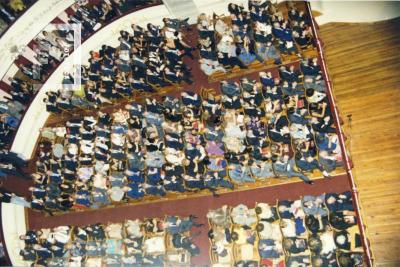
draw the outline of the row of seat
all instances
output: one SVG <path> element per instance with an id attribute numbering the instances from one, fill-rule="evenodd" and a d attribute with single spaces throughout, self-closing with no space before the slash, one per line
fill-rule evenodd
<path id="1" fill-rule="evenodd" d="M 30 230 L 19 238 L 24 241 L 25 246 L 20 252 L 23 260 L 31 263 L 35 266 L 89 266 L 93 267 L 108 266 L 190 266 L 191 258 L 199 253 L 199 248 L 192 242 L 190 231 L 196 224 L 193 217 L 167 216 L 163 219 L 159 218 L 151 218 L 142 220 L 126 220 L 120 223 L 95 224 L 84 226 L 60 226 L 50 229 Z"/>
<path id="2" fill-rule="evenodd" d="M 315 196 L 308 195 L 296 200 L 281 200 L 272 205 L 265 203 L 257 203 L 253 209 L 242 204 L 232 207 L 224 206 L 216 210 L 209 211 L 208 216 L 210 230 L 208 234 L 210 242 L 210 254 L 212 266 L 231 266 L 235 265 L 258 266 L 347 266 L 363 266 L 363 249 L 357 224 L 357 220 L 352 203 L 352 198 L 350 192 L 330 193 Z"/>

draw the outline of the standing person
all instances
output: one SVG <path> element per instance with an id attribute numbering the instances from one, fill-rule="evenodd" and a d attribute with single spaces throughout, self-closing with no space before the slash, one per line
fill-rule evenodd
<path id="1" fill-rule="evenodd" d="M 0 188 L 0 202 L 3 203 L 11 203 L 17 205 L 23 206 L 29 208 L 31 207 L 31 204 L 22 197 L 18 196 L 11 192 L 2 188 Z"/>

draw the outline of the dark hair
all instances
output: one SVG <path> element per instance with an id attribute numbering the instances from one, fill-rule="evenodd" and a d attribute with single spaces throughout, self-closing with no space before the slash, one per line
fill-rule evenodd
<path id="1" fill-rule="evenodd" d="M 213 229 L 211 229 L 207 232 L 209 233 L 207 234 L 209 239 L 213 239 L 214 237 L 214 233 Z"/>
<path id="2" fill-rule="evenodd" d="M 239 236 L 237 232 L 232 232 L 231 234 L 231 238 L 233 241 L 237 241 L 239 238 Z"/>
<path id="3" fill-rule="evenodd" d="M 340 265 L 340 266 L 345 267 L 349 267 L 353 266 L 353 263 L 349 255 L 343 253 L 338 256 L 338 261 Z"/>
<path id="4" fill-rule="evenodd" d="M 308 241 L 308 244 L 311 251 L 318 254 L 320 251 L 322 247 L 322 243 L 318 236 L 314 235 L 310 237 Z"/>
<path id="5" fill-rule="evenodd" d="M 310 88 L 306 89 L 306 95 L 307 97 L 311 97 L 314 93 L 314 89 Z"/>
<path id="6" fill-rule="evenodd" d="M 262 208 L 258 206 L 256 206 L 255 209 L 255 213 L 257 214 L 261 214 L 262 212 Z"/>
<path id="7" fill-rule="evenodd" d="M 257 223 L 256 229 L 259 233 L 260 232 L 264 230 L 264 225 L 260 223 L 258 225 Z"/>
<path id="8" fill-rule="evenodd" d="M 283 244 L 283 248 L 287 251 L 289 251 L 294 245 L 294 241 L 291 239 L 284 239 Z"/>

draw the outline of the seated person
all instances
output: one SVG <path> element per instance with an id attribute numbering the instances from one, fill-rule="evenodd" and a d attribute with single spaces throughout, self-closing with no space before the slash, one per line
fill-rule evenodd
<path id="1" fill-rule="evenodd" d="M 163 236 L 153 236 L 155 237 L 146 238 L 143 245 L 143 252 L 150 255 L 154 255 L 165 254 L 166 250 L 164 238 Z"/>
<path id="2" fill-rule="evenodd" d="M 330 219 L 331 226 L 338 230 L 344 230 L 352 226 L 357 224 L 357 217 L 354 211 L 346 210 L 342 210 L 344 211 L 336 211 L 331 213 L 329 217 Z"/>
<path id="3" fill-rule="evenodd" d="M 236 55 L 237 53 L 239 59 L 244 65 L 248 65 L 255 61 L 256 57 L 255 48 L 255 44 L 254 40 L 249 40 L 251 39 L 247 36 L 243 36 L 245 37 L 243 39 L 238 36 L 237 35 L 236 50 Z"/>
<path id="4" fill-rule="evenodd" d="M 260 221 L 273 222 L 279 219 L 276 207 L 271 207 L 269 204 L 265 203 L 257 203 L 255 210 L 258 217 Z"/>
<path id="5" fill-rule="evenodd" d="M 181 95 L 182 99 L 182 103 L 186 106 L 191 107 L 197 107 L 197 108 L 201 106 L 201 98 L 198 94 L 190 92 L 182 92 Z"/>
<path id="6" fill-rule="evenodd" d="M 265 43 L 265 44 L 261 42 L 256 42 L 256 53 L 257 59 L 261 62 L 267 61 L 270 60 L 274 60 L 275 63 L 279 64 L 280 62 L 280 54 L 278 50 L 271 44 L 273 43 L 269 41 Z"/>
<path id="7" fill-rule="evenodd" d="M 230 211 L 227 205 L 225 205 L 220 208 L 215 210 L 211 210 L 207 213 L 207 217 L 212 225 L 218 226 L 224 228 L 230 228 L 231 224 Z"/>
<path id="8" fill-rule="evenodd" d="M 345 267 L 360 267 L 364 265 L 363 254 L 364 253 L 347 253 L 342 252 L 338 253 L 338 261 L 340 266 Z"/>
<path id="9" fill-rule="evenodd" d="M 291 255 L 304 253 L 308 251 L 309 250 L 307 242 L 307 240 L 305 239 L 293 237 L 288 237 L 290 238 L 285 238 L 283 241 L 283 247 L 285 251 L 291 254 Z"/>
<path id="10" fill-rule="evenodd" d="M 285 262 L 286 266 L 290 267 L 299 266 L 311 266 L 311 263 L 310 256 L 294 256 L 290 255 L 286 260 Z"/>
<path id="11" fill-rule="evenodd" d="M 200 60 L 199 58 L 200 68 L 205 74 L 209 76 L 217 72 L 226 72 L 225 68 L 219 64 L 220 63 L 216 60 L 201 58 Z"/>
<path id="12" fill-rule="evenodd" d="M 256 228 L 259 234 L 260 239 L 263 240 L 269 240 L 280 241 L 277 243 L 281 244 L 282 237 L 282 233 L 280 230 L 280 225 L 277 223 L 273 223 L 265 221 L 260 221 Z"/>
<path id="13" fill-rule="evenodd" d="M 280 258 L 283 254 L 282 244 L 280 240 L 264 239 L 263 239 L 259 241 L 258 246 L 258 251 L 261 258 Z"/>
<path id="14" fill-rule="evenodd" d="M 177 216 L 167 216 L 164 221 L 164 227 L 166 231 L 167 232 L 171 234 L 182 234 L 189 231 L 194 227 L 198 227 L 202 226 L 202 224 L 198 224 L 194 221 L 196 217 L 192 215 L 188 216 L 190 217 L 181 218 Z"/>
<path id="15" fill-rule="evenodd" d="M 97 241 L 100 241 L 105 239 L 105 232 L 103 227 L 104 226 L 99 223 L 91 225 L 85 227 L 84 229 L 90 238 Z"/>
<path id="16" fill-rule="evenodd" d="M 362 250 L 362 243 L 360 234 L 357 226 L 354 226 L 347 229 L 348 230 L 336 231 L 334 233 L 334 241 L 337 247 L 342 250 L 347 251 L 358 251 Z"/>
<path id="17" fill-rule="evenodd" d="M 228 172 L 231 179 L 235 182 L 240 184 L 248 182 L 255 182 L 255 181 L 251 175 L 251 172 L 249 167 L 247 164 L 247 162 L 242 162 L 239 164 L 230 164 L 228 167 Z"/>
<path id="18" fill-rule="evenodd" d="M 325 201 L 328 208 L 331 212 L 343 211 L 346 210 L 350 211 L 354 211 L 354 209 L 352 201 L 352 196 L 350 191 L 346 191 L 348 192 L 338 193 L 329 193 L 325 194 Z"/>
<path id="19" fill-rule="evenodd" d="M 314 182 L 310 180 L 307 176 L 300 172 L 298 172 L 294 170 L 295 162 L 294 158 L 290 159 L 288 155 L 286 155 L 278 158 L 273 156 L 272 159 L 274 169 L 276 174 L 280 175 L 287 176 L 290 178 L 293 176 L 297 176 L 298 177 L 306 183 L 312 185 Z"/>
<path id="20" fill-rule="evenodd" d="M 265 179 L 273 177 L 275 177 L 275 174 L 272 167 L 272 163 L 271 163 L 267 161 L 255 160 L 257 161 L 249 162 L 250 164 L 251 162 L 250 168 L 253 175 L 255 177 L 258 179 Z"/>
<path id="21" fill-rule="evenodd" d="M 257 218 L 256 214 L 255 209 L 250 209 L 246 206 L 242 204 L 240 204 L 233 208 L 232 207 L 231 216 L 232 220 L 234 224 L 242 226 L 246 226 L 250 227 L 256 223 L 257 222 Z"/>
<path id="22" fill-rule="evenodd" d="M 192 242 L 191 238 L 179 233 L 177 233 L 173 235 L 173 237 L 172 242 L 175 248 L 179 249 L 180 248 L 187 250 L 191 255 L 191 256 L 195 256 L 199 254 L 200 253 L 200 249 Z"/>
<path id="23" fill-rule="evenodd" d="M 232 191 L 234 189 L 234 185 L 226 178 L 226 172 L 227 171 L 224 170 L 220 171 L 216 171 L 212 172 L 212 171 L 207 172 L 204 178 L 204 183 L 205 187 L 213 192 L 220 187 L 227 188 L 231 189 Z"/>
<path id="24" fill-rule="evenodd" d="M 337 167 L 339 167 L 343 166 L 341 151 L 338 152 L 340 153 L 329 153 L 328 151 L 320 150 L 319 153 L 319 161 L 325 171 L 329 173 L 334 171 Z"/>

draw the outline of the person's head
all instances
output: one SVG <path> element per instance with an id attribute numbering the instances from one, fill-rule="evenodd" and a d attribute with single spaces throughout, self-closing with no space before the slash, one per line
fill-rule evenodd
<path id="1" fill-rule="evenodd" d="M 309 238 L 308 243 L 310 250 L 313 251 L 317 252 L 321 249 L 322 245 L 322 243 L 320 239 L 316 236 L 313 236 Z"/>
<path id="2" fill-rule="evenodd" d="M 349 267 L 353 266 L 352 260 L 351 259 L 349 255 L 343 253 L 338 256 L 338 259 L 340 266 L 345 267 Z"/>
<path id="3" fill-rule="evenodd" d="M 315 89 L 310 88 L 306 89 L 306 96 L 309 97 L 313 96 L 314 92 L 314 90 Z"/>
<path id="4" fill-rule="evenodd" d="M 239 238 L 239 236 L 237 232 L 233 232 L 232 231 L 231 238 L 233 241 L 237 241 Z"/>
<path id="5" fill-rule="evenodd" d="M 285 239 L 283 242 L 283 248 L 287 251 L 289 251 L 294 245 L 294 241 L 291 239 Z"/>
<path id="6" fill-rule="evenodd" d="M 212 229 L 209 231 L 208 231 L 207 235 L 209 239 L 214 239 L 215 235 L 214 234 L 214 230 Z"/>
<path id="7" fill-rule="evenodd" d="M 320 256 L 316 256 L 312 258 L 312 266 L 317 267 L 322 267 L 324 264 L 323 260 Z"/>
<path id="8" fill-rule="evenodd" d="M 258 223 L 260 224 L 257 224 L 256 229 L 258 232 L 262 232 L 264 229 L 264 225 L 262 223 Z"/>
<path id="9" fill-rule="evenodd" d="M 256 206 L 255 209 L 255 213 L 259 215 L 260 214 L 262 213 L 262 208 L 260 206 Z"/>
<path id="10" fill-rule="evenodd" d="M 336 198 L 334 196 L 330 196 L 326 201 L 327 201 L 327 204 L 334 204 L 336 202 Z"/>
<path id="11" fill-rule="evenodd" d="M 337 235 L 335 239 L 336 239 L 336 243 L 339 245 L 344 245 L 346 242 L 346 236 L 344 234 L 341 234 Z"/>

